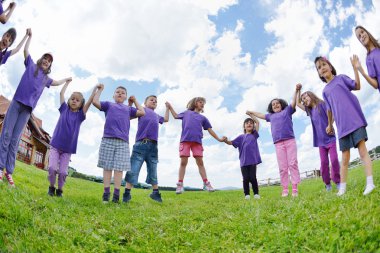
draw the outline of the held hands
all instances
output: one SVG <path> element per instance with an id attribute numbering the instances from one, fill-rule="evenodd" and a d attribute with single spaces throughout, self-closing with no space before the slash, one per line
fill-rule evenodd
<path id="1" fill-rule="evenodd" d="M 16 3 L 15 2 L 11 2 L 9 5 L 9 6 L 11 9 L 16 7 Z"/>
<path id="2" fill-rule="evenodd" d="M 329 135 L 334 135 L 334 129 L 332 125 L 328 125 L 326 129 L 326 133 Z"/>
<path id="3" fill-rule="evenodd" d="M 165 104 L 166 108 L 170 109 L 172 107 L 170 103 L 166 101 Z"/>
<path id="4" fill-rule="evenodd" d="M 68 77 L 67 79 L 66 77 L 65 83 L 68 84 L 71 82 L 72 82 L 72 77 Z"/>
<path id="5" fill-rule="evenodd" d="M 221 142 L 227 143 L 228 139 L 226 136 L 224 136 L 221 138 Z"/>
<path id="6" fill-rule="evenodd" d="M 133 95 L 129 97 L 128 100 L 128 104 L 129 106 L 133 105 L 133 102 L 134 104 L 136 100 L 135 95 L 134 97 Z"/>
<path id="7" fill-rule="evenodd" d="M 252 112 L 248 110 L 247 109 L 246 113 L 248 116 L 252 116 L 253 115 L 254 116 L 253 112 Z M 227 137 L 226 136 L 226 138 L 227 138 Z"/>
<path id="8" fill-rule="evenodd" d="M 300 91 L 302 88 L 302 84 L 298 83 L 296 86 L 296 91 Z"/>
<path id="9" fill-rule="evenodd" d="M 31 28 L 27 28 L 26 33 L 27 36 L 31 37 L 32 36 L 32 32 Z"/>

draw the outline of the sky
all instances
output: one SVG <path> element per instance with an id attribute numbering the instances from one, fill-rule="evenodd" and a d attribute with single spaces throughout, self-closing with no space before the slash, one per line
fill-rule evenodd
<path id="1" fill-rule="evenodd" d="M 57 80 L 70 76 L 74 78 L 66 93 L 67 99 L 73 91 L 81 91 L 87 99 L 96 83 L 104 83 L 105 89 L 101 96 L 101 101 L 112 101 L 115 88 L 121 85 L 126 87 L 129 95 L 135 95 L 139 102 L 143 102 L 146 96 L 154 94 L 158 97 L 157 113 L 164 115 L 165 101 L 169 101 L 178 113 L 186 110 L 186 104 L 193 97 L 201 96 L 206 98 L 205 115 L 210 121 L 217 135 L 232 139 L 241 134 L 246 110 L 252 110 L 265 113 L 269 102 L 277 96 L 291 102 L 296 83 L 302 83 L 304 91 L 309 90 L 321 97 L 324 85 L 319 78 L 313 62 L 316 56 L 326 56 L 339 73 L 355 78 L 349 58 L 356 53 L 365 67 L 366 51 L 355 37 L 354 28 L 358 24 L 366 27 L 376 38 L 380 37 L 380 1 L 360 0 L 353 1 L 311 0 L 262 0 L 258 1 L 218 0 L 169 0 L 109 1 L 91 0 L 81 1 L 71 0 L 61 1 L 25 0 L 17 1 L 17 6 L 9 22 L 0 27 L 1 35 L 10 27 L 15 27 L 18 34 L 14 47 L 24 36 L 27 28 L 32 28 L 33 35 L 29 51 L 35 62 L 44 52 L 52 52 L 54 60 L 50 77 Z M 203 131 L 204 161 L 209 180 L 217 189 L 229 186 L 241 187 L 242 180 L 237 149 L 215 140 L 208 132 Z M 98 151 L 105 121 L 104 114 L 92 106 L 80 130 L 77 154 L 72 155 L 70 166 L 85 174 L 102 176 L 102 169 L 97 167 Z M 169 121 L 160 127 L 158 177 L 159 185 L 174 186 L 178 179 L 179 157 L 178 150 L 182 122 L 171 117 Z M 313 147 L 311 122 L 305 113 L 299 109 L 293 116 L 294 131 L 296 136 L 300 172 L 318 169 L 320 165 L 318 149 Z M 360 102 L 368 123 L 368 135 L 367 148 L 371 149 L 380 144 L 378 130 L 380 119 L 379 93 L 361 77 L 362 89 L 354 92 Z M 257 166 L 257 179 L 279 178 L 277 161 L 268 123 L 260 120 L 259 147 L 263 163 Z M 52 135 L 59 116 L 59 94 L 61 87 L 46 88 L 33 113 L 43 120 L 43 128 Z M 21 51 L 0 68 L 0 93 L 11 100 L 24 71 L 23 55 Z M 202 182 L 194 159 L 190 157 L 184 181 L 185 186 L 202 187 Z M 130 149 L 134 144 L 138 120 L 132 120 L 130 132 Z M 140 182 L 145 181 L 146 169 L 144 164 L 139 177 Z M 358 157 L 358 150 L 351 150 L 352 159 Z"/>

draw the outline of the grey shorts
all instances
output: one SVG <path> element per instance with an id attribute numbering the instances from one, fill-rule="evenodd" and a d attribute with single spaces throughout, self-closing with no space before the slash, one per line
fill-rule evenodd
<path id="1" fill-rule="evenodd" d="M 121 139 L 115 138 L 102 138 L 102 139 L 99 151 L 99 158 L 97 166 L 106 170 L 127 171 L 131 170 L 130 158 L 129 143 Z"/>
<path id="2" fill-rule="evenodd" d="M 348 150 L 352 148 L 357 148 L 359 142 L 363 140 L 366 141 L 368 140 L 367 132 L 365 127 L 361 127 L 359 128 L 353 132 L 339 139 L 339 143 L 340 151 L 343 151 Z"/>

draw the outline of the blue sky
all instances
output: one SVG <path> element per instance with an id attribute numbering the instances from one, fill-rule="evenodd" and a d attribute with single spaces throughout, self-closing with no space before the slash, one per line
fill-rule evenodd
<path id="1" fill-rule="evenodd" d="M 66 97 L 73 91 L 82 91 L 87 98 L 97 82 L 105 83 L 106 88 L 100 99 L 111 100 L 114 89 L 121 84 L 141 102 L 150 94 L 158 95 L 158 113 L 164 113 L 164 101 L 170 101 L 178 112 L 183 111 L 188 100 L 196 96 L 204 96 L 207 100 L 204 114 L 211 121 L 214 131 L 220 136 L 237 137 L 241 132 L 241 127 L 247 109 L 264 112 L 270 100 L 275 97 L 281 97 L 290 102 L 296 83 L 301 82 L 305 89 L 313 91 L 320 96 L 323 88 L 313 65 L 314 56 L 326 55 L 339 72 L 354 77 L 349 58 L 355 52 L 365 66 L 365 51 L 352 33 L 357 24 L 365 25 L 378 39 L 380 34 L 380 2 L 367 0 L 347 1 L 302 0 L 284 1 L 191 0 L 143 1 L 107 1 L 93 0 L 78 2 L 73 0 L 59 1 L 26 0 L 19 2 L 10 22 L 0 28 L 1 33 L 13 25 L 18 31 L 17 43 L 23 36 L 26 28 L 31 27 L 34 32 L 30 51 L 34 60 L 47 51 L 53 52 L 55 58 L 51 75 L 54 80 L 73 75 L 74 80 L 67 91 Z M 241 177 L 237 150 L 213 139 L 208 133 L 204 131 L 205 164 L 209 179 L 216 187 L 241 186 Z M 88 113 L 80 133 L 77 154 L 72 156 L 71 165 L 84 173 L 101 176 L 102 170 L 96 167 L 97 156 L 104 123 L 104 115 L 92 107 Z M 180 121 L 172 119 L 160 129 L 158 176 L 161 185 L 174 185 L 177 179 L 179 162 L 178 145 L 181 130 Z M 312 133 L 309 119 L 299 110 L 294 115 L 294 129 L 297 141 L 300 172 L 320 167 L 318 150 L 312 147 Z M 377 146 L 380 142 L 376 127 L 380 122 L 380 117 L 373 113 L 379 110 L 378 93 L 362 79 L 362 90 L 355 93 L 361 103 L 369 124 L 367 130 L 369 134 L 368 149 Z M 261 121 L 260 139 L 259 144 L 263 162 L 258 168 L 258 179 L 278 178 L 278 168 L 268 123 Z M 44 92 L 34 113 L 43 120 L 43 127 L 52 134 L 59 115 L 58 108 L 60 87 L 48 89 Z M 0 68 L 1 93 L 11 99 L 23 72 L 23 56 L 20 52 Z M 184 184 L 199 187 L 201 182 L 195 162 L 190 159 Z M 130 147 L 132 148 L 137 125 L 134 120 L 130 132 Z M 139 180 L 143 181 L 146 174 L 144 166 Z M 357 150 L 352 152 L 352 158 L 357 157 Z"/>

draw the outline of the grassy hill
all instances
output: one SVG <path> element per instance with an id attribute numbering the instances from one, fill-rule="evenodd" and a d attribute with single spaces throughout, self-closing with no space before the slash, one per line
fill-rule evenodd
<path id="1" fill-rule="evenodd" d="M 173 192 L 162 192 L 164 203 L 160 204 L 149 199 L 149 190 L 133 190 L 133 201 L 128 204 L 101 203 L 102 185 L 80 179 L 68 178 L 64 193 L 64 199 L 47 197 L 47 173 L 18 162 L 14 177 L 17 188 L 9 188 L 5 183 L 0 185 L 0 252 L 257 252 L 380 252 L 380 161 L 374 163 L 374 176 L 377 187 L 370 196 L 362 196 L 365 180 L 364 173 L 361 168 L 350 171 L 347 195 L 339 199 L 334 193 L 326 192 L 321 179 L 303 181 L 300 185 L 300 194 L 298 198 L 280 198 L 281 188 L 276 186 L 260 188 L 261 200 L 245 200 L 242 191 L 192 192 L 177 195 Z"/>

